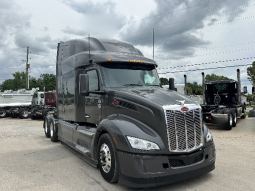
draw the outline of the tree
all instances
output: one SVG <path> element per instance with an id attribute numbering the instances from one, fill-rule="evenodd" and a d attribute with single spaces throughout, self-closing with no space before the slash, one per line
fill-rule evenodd
<path id="1" fill-rule="evenodd" d="M 229 78 L 224 76 L 220 76 L 215 74 L 210 74 L 212 75 L 207 74 L 205 78 L 205 82 L 217 81 L 224 80 L 232 80 Z"/>
<path id="2" fill-rule="evenodd" d="M 252 66 L 247 68 L 247 75 L 248 75 L 247 79 L 254 85 L 255 85 L 255 60 L 252 64 Z"/>
<path id="3" fill-rule="evenodd" d="M 192 82 L 194 83 L 187 83 L 187 88 L 190 96 L 191 95 L 193 94 L 193 90 L 195 90 L 195 94 L 198 95 L 202 95 L 202 85 L 201 85 L 196 82 Z"/>
<path id="4" fill-rule="evenodd" d="M 15 88 L 13 89 L 24 89 L 26 86 L 26 76 L 25 72 L 16 72 L 12 74 L 14 78 L 13 80 L 14 86 Z"/>
<path id="5" fill-rule="evenodd" d="M 12 74 L 14 78 L 15 79 L 8 79 L 4 81 L 3 82 L 1 85 L 1 90 L 10 90 L 10 89 L 12 90 L 23 89 L 25 88 L 26 78 L 26 74 L 23 72 L 16 72 Z"/>
<path id="6" fill-rule="evenodd" d="M 45 85 L 45 91 L 49 91 L 56 90 L 56 76 L 53 74 L 41 74 L 39 79 L 38 80 L 38 84 L 40 84 L 40 86 L 44 87 Z"/>
<path id="7" fill-rule="evenodd" d="M 13 79 L 8 79 L 4 81 L 3 82 L 1 85 L 1 90 L 4 90 L 2 91 L 7 90 L 14 90 L 15 89 Z"/>
<path id="8" fill-rule="evenodd" d="M 166 78 L 162 78 L 164 77 L 160 78 L 161 85 L 168 85 L 169 83 L 168 79 Z"/>
<path id="9" fill-rule="evenodd" d="M 53 74 L 42 74 L 41 73 L 40 78 L 37 79 L 33 77 L 30 77 L 29 81 L 29 85 L 30 89 L 39 87 L 39 90 L 42 91 L 44 90 L 44 86 L 46 91 L 55 90 L 56 88 L 56 76 Z M 0 90 L 7 90 L 11 89 L 12 90 L 23 89 L 25 88 L 26 78 L 26 74 L 23 72 L 14 72 L 13 75 L 14 79 L 8 79 L 4 81 L 3 82 L 0 86 Z"/>

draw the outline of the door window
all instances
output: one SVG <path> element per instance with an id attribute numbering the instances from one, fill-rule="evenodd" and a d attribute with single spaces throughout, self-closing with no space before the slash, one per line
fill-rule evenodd
<path id="1" fill-rule="evenodd" d="M 98 91 L 99 89 L 98 75 L 96 70 L 89 70 L 91 71 L 87 71 L 87 73 L 89 77 L 89 91 Z"/>

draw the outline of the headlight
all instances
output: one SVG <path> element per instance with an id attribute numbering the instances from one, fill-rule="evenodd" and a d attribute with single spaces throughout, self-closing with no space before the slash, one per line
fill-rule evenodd
<path id="1" fill-rule="evenodd" d="M 132 148 L 136 149 L 145 150 L 160 150 L 159 146 L 155 143 L 142 139 L 134 137 L 128 136 L 127 137 L 129 142 L 132 147 Z"/>
<path id="2" fill-rule="evenodd" d="M 209 142 L 213 140 L 212 134 L 210 133 L 209 129 L 207 129 L 206 142 Z"/>

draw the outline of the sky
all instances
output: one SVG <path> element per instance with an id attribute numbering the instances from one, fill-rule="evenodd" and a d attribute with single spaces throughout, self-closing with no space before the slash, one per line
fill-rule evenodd
<path id="1" fill-rule="evenodd" d="M 185 74 L 188 82 L 202 84 L 202 78 L 201 73 L 221 75 L 237 80 L 236 70 L 240 69 L 242 87 L 246 85 L 250 94 L 252 84 L 247 80 L 247 69 L 255 59 L 255 17 L 254 13 L 255 5 L 254 0 L 141 0 L 35 0 L 0 0 L 0 83 L 7 79 L 12 79 L 12 73 L 25 71 L 25 63 L 27 50 L 29 46 L 29 60 L 30 66 L 29 75 L 36 78 L 45 73 L 55 74 L 56 55 L 58 42 L 73 39 L 81 39 L 89 36 L 112 38 L 131 43 L 147 57 L 155 60 L 158 64 L 159 77 L 172 78 L 179 84 L 184 83 Z M 153 51 L 153 30 L 154 32 L 154 54 Z"/>

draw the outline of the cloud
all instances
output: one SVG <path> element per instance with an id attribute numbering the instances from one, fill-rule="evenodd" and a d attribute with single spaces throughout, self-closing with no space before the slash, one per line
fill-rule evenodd
<path id="1" fill-rule="evenodd" d="M 82 36 L 88 35 L 88 33 L 82 29 L 78 29 L 70 27 L 71 26 L 66 26 L 62 31 L 67 34 L 77 35 Z"/>
<path id="2" fill-rule="evenodd" d="M 210 43 L 208 40 L 204 40 L 201 35 L 199 36 L 201 29 L 205 28 L 207 23 L 211 25 L 220 20 L 232 21 L 245 11 L 246 7 L 250 1 L 249 0 L 239 1 L 232 1 L 228 0 L 224 1 L 217 0 L 211 1 L 201 1 L 179 0 L 180 1 L 165 0 L 157 1 L 155 0 L 156 9 L 152 11 L 144 18 L 134 21 L 129 21 L 120 31 L 120 38 L 133 43 L 133 44 L 138 45 L 151 46 L 153 35 L 152 30 L 154 27 L 154 33 L 155 45 L 159 47 L 159 51 L 165 50 L 166 51 L 174 51 L 183 50 L 200 47 Z"/>
<path id="3" fill-rule="evenodd" d="M 125 16 L 116 9 L 116 4 L 112 1 L 79 1 L 63 0 L 62 2 L 68 6 L 72 9 L 80 14 L 80 22 L 82 23 L 78 28 L 68 25 L 62 30 L 64 33 L 72 35 L 79 35 L 85 37 L 89 34 L 92 36 L 103 37 L 114 37 L 117 33 L 121 25 L 125 19 Z"/>

